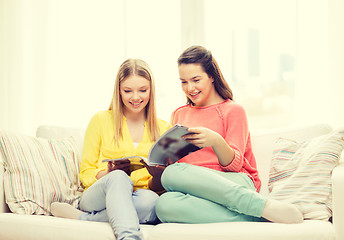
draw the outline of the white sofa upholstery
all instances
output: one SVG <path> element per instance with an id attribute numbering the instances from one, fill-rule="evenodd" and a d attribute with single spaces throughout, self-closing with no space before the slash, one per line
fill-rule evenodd
<path id="1" fill-rule="evenodd" d="M 202 224 L 179 224 L 173 223 L 153 225 L 141 225 L 146 240 L 210 240 L 227 240 L 231 239 L 254 240 L 267 240 L 271 239 L 290 240 L 335 240 L 344 240 L 344 168 L 342 155 L 342 160 L 332 173 L 333 185 L 332 189 L 333 195 L 333 223 L 327 221 L 313 220 L 307 220 L 300 224 L 281 224 L 265 222 L 237 222 Z M 57 218 L 51 216 L 21 215 L 10 213 L 4 199 L 3 182 L 3 168 L 1 165 L 0 170 L 0 240 L 8 240 L 23 239 L 27 240 L 58 239 L 80 239 L 115 240 L 112 230 L 108 223 L 90 222 Z M 311 126 L 283 129 L 252 132 L 252 144 L 262 182 L 261 193 L 266 195 L 269 191 L 267 187 L 270 164 L 274 142 L 277 137 L 285 137 L 297 140 L 304 140 L 328 133 L 332 130 L 330 126 L 323 124 L 311 125 Z M 78 146 L 81 152 L 82 147 L 84 130 L 49 126 L 42 126 L 37 129 L 37 136 L 47 138 L 63 138 L 73 135 L 77 140 Z"/>

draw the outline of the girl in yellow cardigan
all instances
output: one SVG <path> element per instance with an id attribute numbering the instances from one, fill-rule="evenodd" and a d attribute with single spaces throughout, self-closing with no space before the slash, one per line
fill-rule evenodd
<path id="1" fill-rule="evenodd" d="M 144 239 L 138 224 L 143 223 L 154 223 L 158 220 L 155 211 L 155 205 L 158 195 L 149 189 L 148 184 L 153 184 L 154 180 L 145 167 L 132 172 L 129 177 L 126 173 L 130 165 L 128 159 L 118 163 L 110 162 L 101 162 L 106 159 L 115 159 L 136 155 L 148 158 L 148 151 L 160 135 L 170 128 L 170 124 L 156 117 L 154 81 L 150 68 L 144 61 L 137 59 L 128 59 L 120 66 L 117 76 L 112 101 L 108 110 L 98 112 L 92 117 L 86 130 L 80 170 L 80 179 L 86 190 L 81 197 L 78 210 L 67 204 L 57 203 L 52 203 L 52 212 L 54 216 L 64 217 L 90 221 L 109 222 L 117 239 Z"/>

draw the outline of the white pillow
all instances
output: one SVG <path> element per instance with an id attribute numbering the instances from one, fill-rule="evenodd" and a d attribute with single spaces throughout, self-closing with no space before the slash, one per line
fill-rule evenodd
<path id="1" fill-rule="evenodd" d="M 342 151 L 344 147 L 344 128 L 328 134 L 299 143 L 295 141 L 281 138 L 276 141 L 276 149 L 273 154 L 270 172 L 269 187 L 271 198 L 295 204 L 299 206 L 304 215 L 304 219 L 309 219 L 328 220 L 332 214 L 332 191 L 331 176 L 333 168 L 337 165 Z"/>
<path id="2" fill-rule="evenodd" d="M 75 142 L 73 138 L 62 140 L 47 139 L 18 135 L 0 130 L 0 153 L 4 161 L 4 186 L 6 201 L 11 211 L 20 214 L 39 214 L 50 215 L 50 204 L 55 201 L 66 202 L 72 204 L 76 207 L 78 203 L 78 191 L 80 184 L 78 176 L 79 172 L 79 162 L 80 156 Z"/>

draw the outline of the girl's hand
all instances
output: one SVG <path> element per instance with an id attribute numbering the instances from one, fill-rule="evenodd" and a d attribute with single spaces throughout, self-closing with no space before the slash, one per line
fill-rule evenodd
<path id="1" fill-rule="evenodd" d="M 172 162 L 169 158 L 168 161 L 168 162 L 165 166 L 161 165 L 157 165 L 151 166 L 147 164 L 144 160 L 140 160 L 140 161 L 146 168 L 151 176 L 154 178 L 160 179 L 163 172 L 168 165 L 172 164 Z"/>
<path id="2" fill-rule="evenodd" d="M 110 172 L 114 170 L 122 170 L 128 174 L 129 176 L 130 172 L 130 160 L 126 159 L 125 160 L 111 161 L 109 161 L 107 165 L 107 169 L 99 172 L 98 173 L 96 176 L 96 179 L 99 179 L 103 177 L 109 173 Z"/>
<path id="3" fill-rule="evenodd" d="M 235 156 L 234 150 L 228 145 L 222 136 L 218 133 L 207 128 L 201 127 L 197 127 L 193 128 L 189 128 L 188 131 L 193 133 L 183 136 L 184 139 L 189 142 L 201 148 L 206 147 L 212 147 L 219 161 L 220 165 L 225 166 L 226 166 L 232 162 Z"/>
<path id="4" fill-rule="evenodd" d="M 204 127 L 195 127 L 193 128 L 188 128 L 188 131 L 193 133 L 191 133 L 183 136 L 183 137 L 186 141 L 191 143 L 201 148 L 208 147 L 214 147 L 222 137 L 216 132 Z"/>
<path id="5" fill-rule="evenodd" d="M 147 164 L 144 160 L 140 160 L 141 163 L 145 166 L 149 173 L 153 178 L 149 181 L 149 185 L 148 183 L 150 189 L 156 192 L 160 192 L 165 190 L 164 189 L 161 183 L 161 178 L 162 174 L 167 166 L 173 163 L 172 162 L 169 158 L 168 161 L 166 165 L 157 165 L 151 166 Z"/>
<path id="6" fill-rule="evenodd" d="M 108 173 L 114 170 L 121 170 L 125 172 L 129 175 L 130 173 L 130 160 L 128 159 L 124 159 L 126 160 L 109 161 L 107 167 L 107 173 Z"/>

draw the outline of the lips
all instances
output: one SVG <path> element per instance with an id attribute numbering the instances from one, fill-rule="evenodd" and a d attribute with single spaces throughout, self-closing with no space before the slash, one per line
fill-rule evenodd
<path id="1" fill-rule="evenodd" d="M 140 106 L 143 101 L 139 101 L 141 102 L 130 102 L 131 105 L 135 108 L 141 107 Z"/>
<path id="2" fill-rule="evenodd" d="M 189 94 L 190 97 L 194 99 L 195 98 L 197 98 L 201 92 L 199 92 L 195 93 Z"/>

